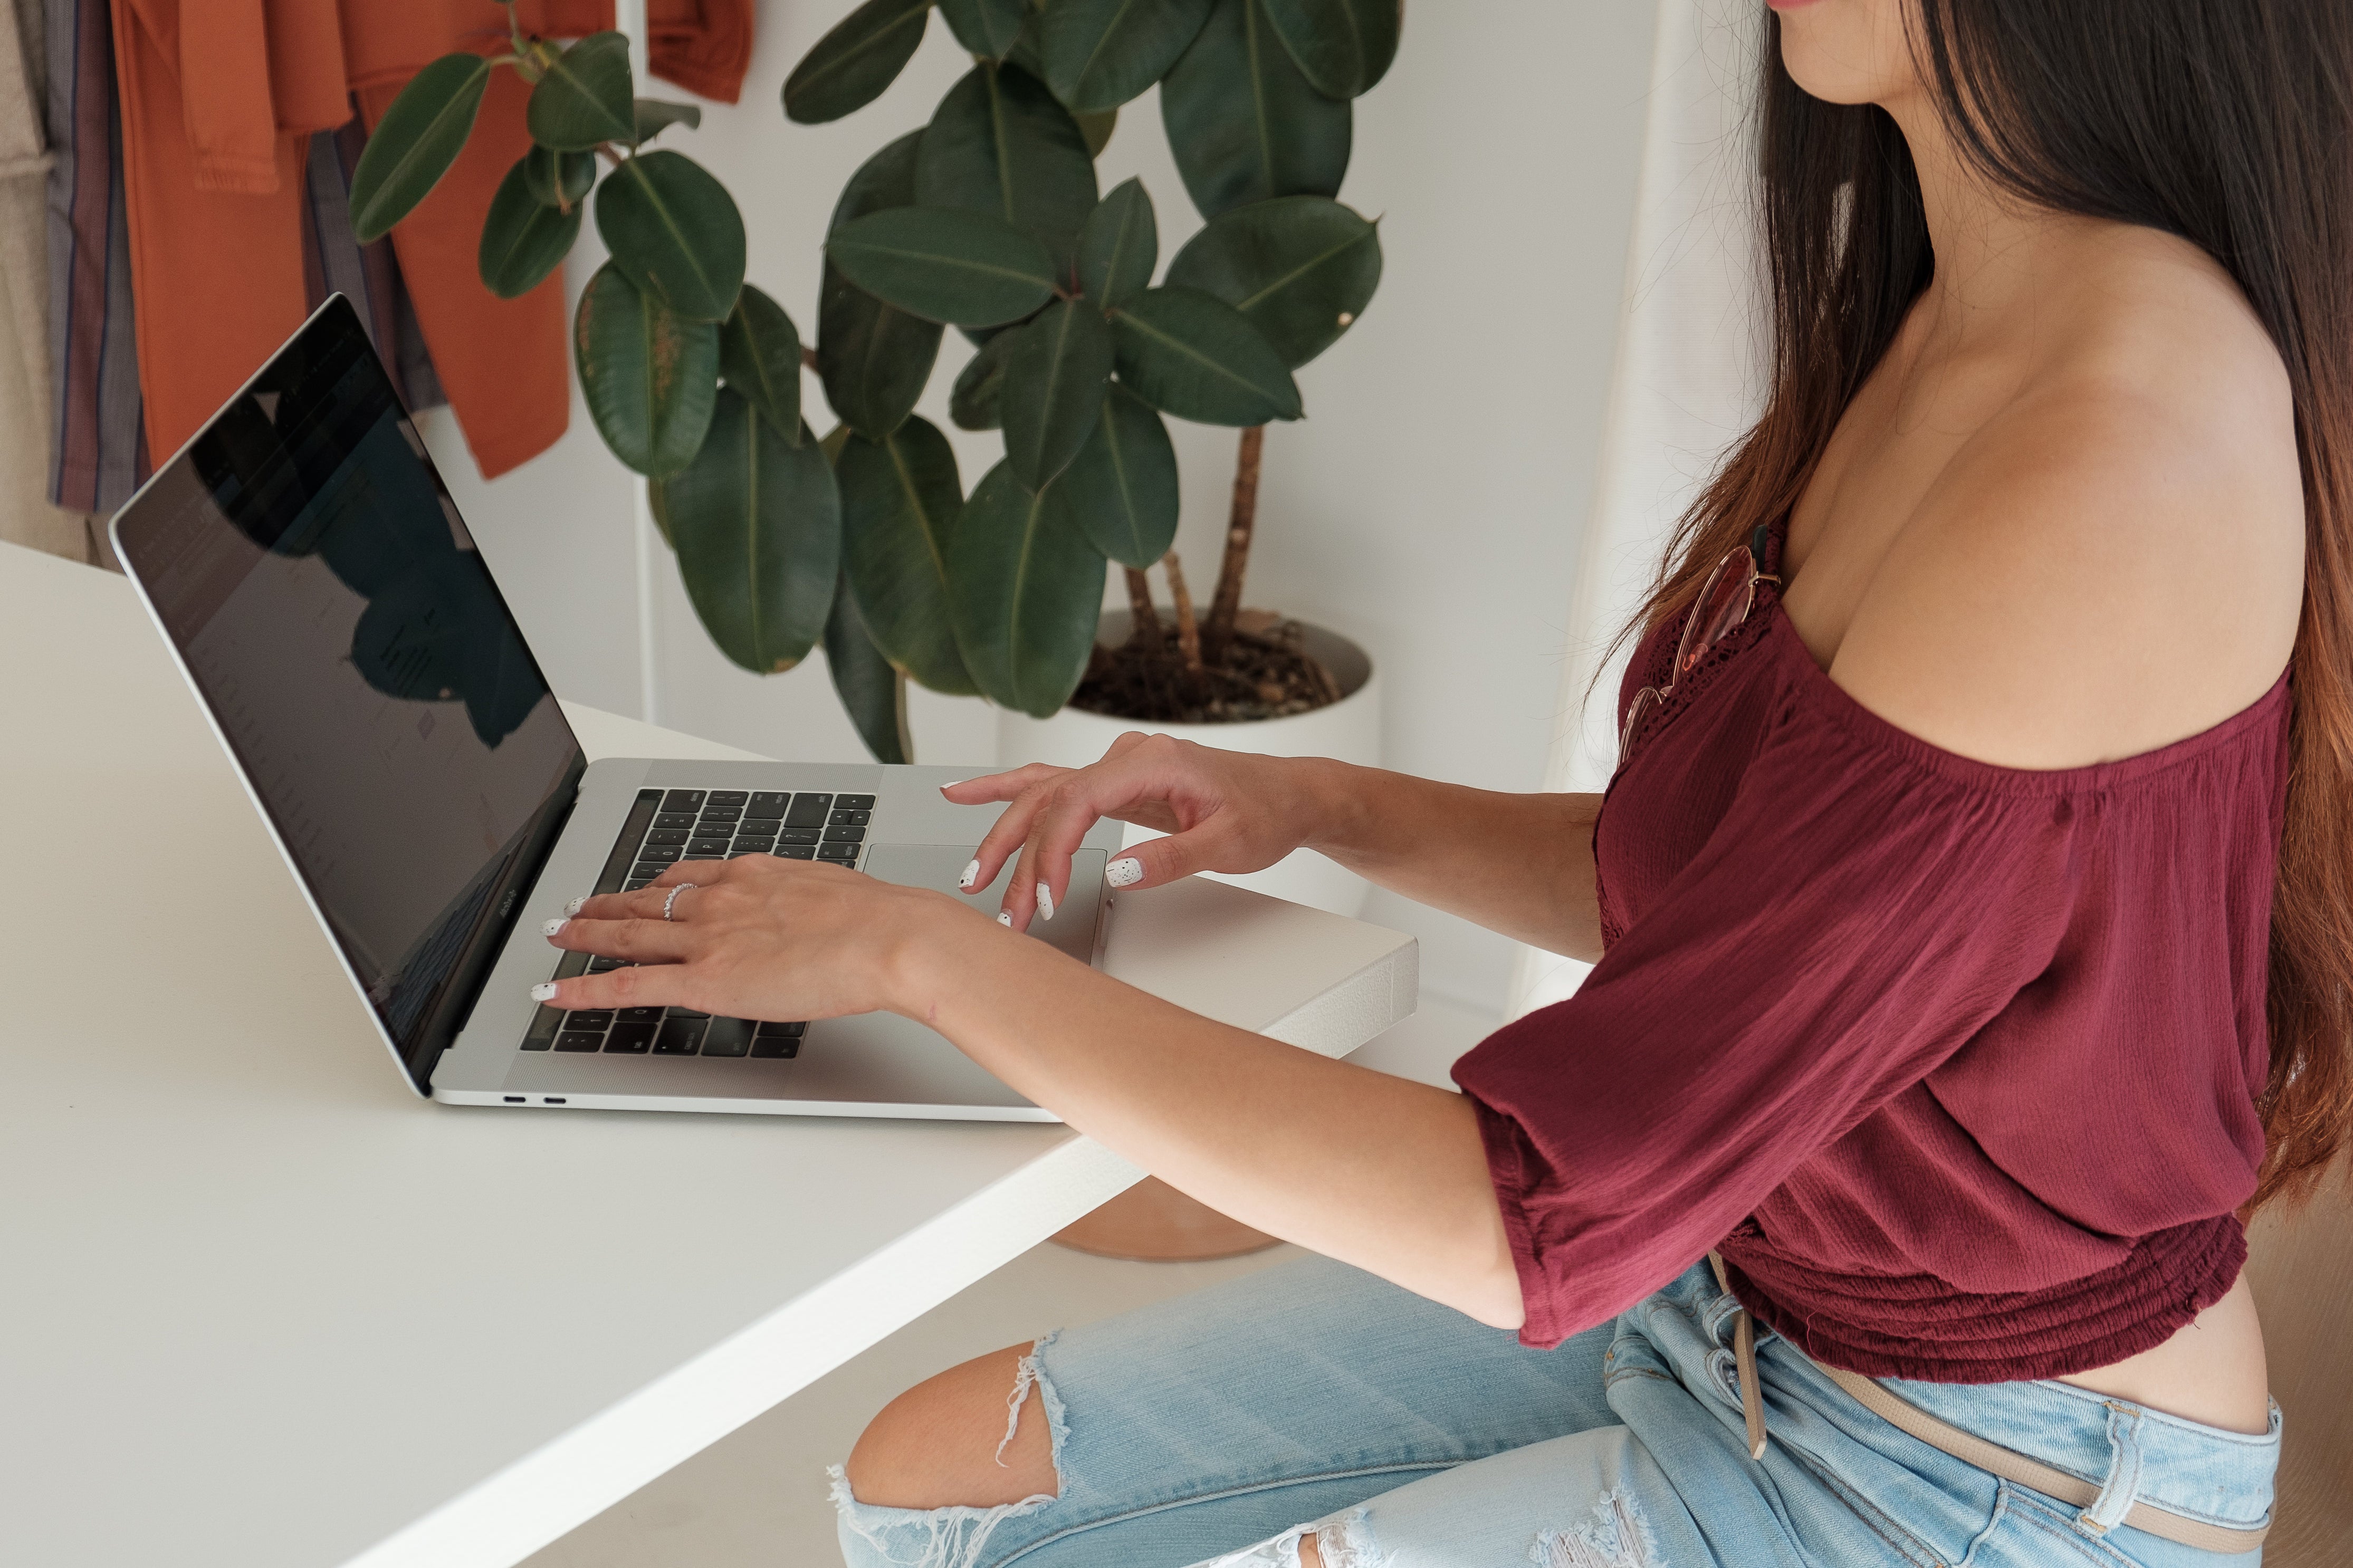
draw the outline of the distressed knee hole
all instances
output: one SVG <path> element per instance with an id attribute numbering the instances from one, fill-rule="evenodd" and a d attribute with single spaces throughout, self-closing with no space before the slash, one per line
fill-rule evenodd
<path id="1" fill-rule="evenodd" d="M 1001 1468 L 1006 1464 L 1004 1454 L 1017 1436 L 1022 1410 L 1033 1390 L 1039 1398 L 1047 1422 L 1050 1446 L 1049 1462 L 1054 1473 L 1058 1493 L 1060 1489 L 1061 1454 L 1067 1432 L 1065 1411 L 1059 1395 L 1042 1372 L 1041 1355 L 1059 1334 L 1059 1330 L 1039 1337 L 1017 1364 L 1015 1383 L 1007 1398 L 1008 1417 L 1004 1435 L 992 1457 Z"/>
<path id="2" fill-rule="evenodd" d="M 1042 1335 L 1017 1363 L 1014 1385 L 1006 1398 L 1006 1427 L 990 1458 L 999 1468 L 1010 1468 L 1004 1455 L 1019 1429 L 1021 1413 L 1034 1394 L 1045 1418 L 1055 1493 L 1042 1492 L 1006 1503 L 912 1509 L 869 1503 L 856 1497 L 844 1465 L 829 1466 L 830 1494 L 844 1539 L 857 1538 L 894 1568 L 973 1568 L 982 1561 L 992 1538 L 1007 1521 L 1032 1514 L 1056 1501 L 1067 1426 L 1063 1404 L 1041 1368 L 1040 1356 L 1056 1335 Z"/>
<path id="3" fill-rule="evenodd" d="M 1310 1568 L 1302 1554 L 1312 1546 L 1317 1568 L 1381 1568 L 1387 1558 L 1380 1551 L 1366 1509 L 1357 1508 L 1314 1523 L 1295 1527 L 1270 1540 L 1205 1564 L 1203 1568 Z"/>
<path id="4" fill-rule="evenodd" d="M 1366 1511 L 1360 1509 L 1318 1524 L 1312 1532 L 1321 1568 L 1378 1568 L 1383 1561 Z"/>
<path id="5" fill-rule="evenodd" d="M 1639 1502 L 1630 1492 L 1615 1489 L 1604 1492 L 1585 1518 L 1572 1521 L 1566 1529 L 1540 1531 L 1528 1555 L 1536 1568 L 1669 1568 Z"/>

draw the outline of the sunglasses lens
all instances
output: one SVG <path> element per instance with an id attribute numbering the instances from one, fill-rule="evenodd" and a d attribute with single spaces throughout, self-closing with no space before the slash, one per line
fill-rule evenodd
<path id="1" fill-rule="evenodd" d="M 1752 574 L 1744 569 L 1726 572 L 1718 585 L 1707 616 L 1705 636 L 1710 646 L 1719 641 L 1746 620 L 1753 598 L 1754 585 Z"/>
<path id="2" fill-rule="evenodd" d="M 1746 547 L 1729 552 L 1712 572 L 1696 604 L 1680 647 L 1676 671 L 1678 676 L 1690 671 L 1708 650 L 1746 620 L 1753 601 L 1754 585 Z"/>
<path id="3" fill-rule="evenodd" d="M 1629 706 L 1620 736 L 1620 762 L 1641 720 L 1698 664 L 1710 648 L 1745 622 L 1754 605 L 1756 578 L 1752 570 L 1754 559 L 1748 548 L 1742 545 L 1726 553 L 1708 574 L 1684 623 L 1669 679 L 1663 687 L 1643 687 Z"/>
<path id="4" fill-rule="evenodd" d="M 1662 700 L 1659 688 L 1646 686 L 1638 691 L 1629 708 L 1620 733 L 1620 750 L 1622 753 L 1645 716 Z"/>

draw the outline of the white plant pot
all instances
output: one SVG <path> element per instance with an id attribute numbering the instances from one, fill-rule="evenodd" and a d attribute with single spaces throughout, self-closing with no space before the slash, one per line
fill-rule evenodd
<path id="1" fill-rule="evenodd" d="M 1339 701 L 1303 713 L 1258 721 L 1209 724 L 1147 723 L 1067 708 L 1042 721 L 1008 709 L 998 713 L 998 764 L 1008 768 L 1032 761 L 1076 768 L 1098 761 L 1118 735 L 1138 730 L 1172 735 L 1216 748 L 1276 756 L 1321 756 L 1366 766 L 1380 764 L 1382 698 L 1379 678 L 1367 654 L 1356 643 L 1324 628 L 1304 625 L 1304 647 L 1330 670 L 1344 694 Z M 1303 848 L 1263 871 L 1241 875 L 1204 874 L 1293 902 L 1347 916 L 1358 914 L 1369 889 L 1366 881 L 1321 855 Z M 1126 638 L 1131 622 L 1127 611 L 1106 612 L 1098 633 L 1099 641 L 1113 647 Z M 1124 845 L 1160 836 L 1132 825 L 1124 833 Z"/>

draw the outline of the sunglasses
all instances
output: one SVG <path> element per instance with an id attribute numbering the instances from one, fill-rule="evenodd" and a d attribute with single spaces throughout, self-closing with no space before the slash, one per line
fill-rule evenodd
<path id="1" fill-rule="evenodd" d="M 1746 544 L 1734 547 L 1718 561 L 1705 579 L 1686 618 L 1667 680 L 1662 685 L 1644 687 L 1634 695 L 1620 731 L 1621 765 L 1631 738 L 1643 720 L 1673 692 L 1678 683 L 1715 647 L 1746 620 L 1755 605 L 1759 584 L 1780 584 L 1780 578 L 1763 570 L 1770 531 L 1768 525 L 1757 525 Z"/>

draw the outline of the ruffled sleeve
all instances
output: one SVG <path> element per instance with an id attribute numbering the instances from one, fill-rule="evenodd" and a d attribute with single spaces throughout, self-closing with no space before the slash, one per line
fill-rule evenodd
<path id="1" fill-rule="evenodd" d="M 1993 787 L 1966 772 L 1930 765 L 1926 749 L 1831 693 L 1784 690 L 1728 808 L 1701 849 L 1609 948 L 1576 996 L 1510 1024 L 1459 1061 L 1453 1077 L 1473 1100 L 1526 1304 L 1523 1342 L 1546 1348 L 1626 1309 L 1715 1246 L 1799 1166 L 1949 1058 L 2050 964 L 2067 927 L 2073 806 L 2066 794 Z"/>

